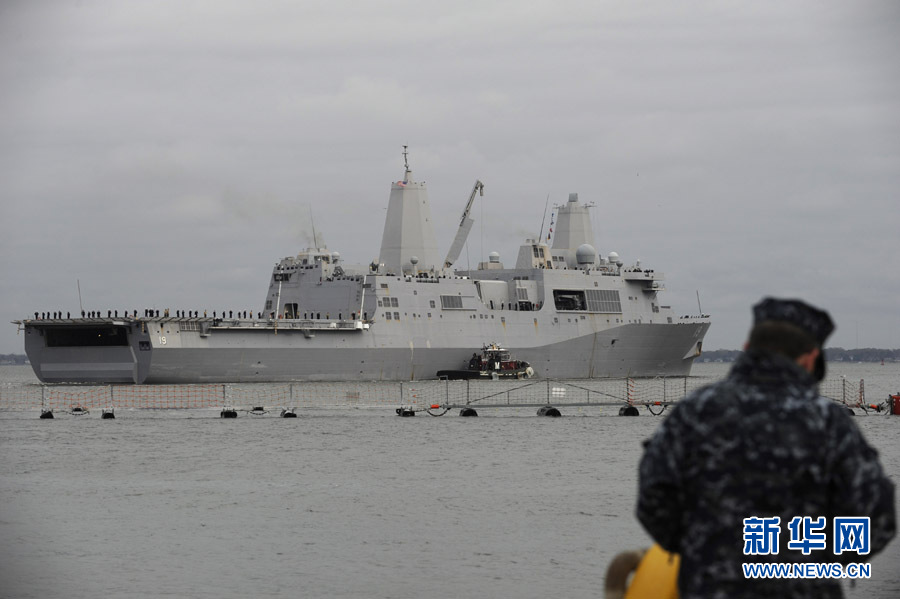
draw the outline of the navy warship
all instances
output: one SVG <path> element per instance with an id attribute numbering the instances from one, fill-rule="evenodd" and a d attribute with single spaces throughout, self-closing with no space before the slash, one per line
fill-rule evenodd
<path id="1" fill-rule="evenodd" d="M 313 246 L 279 261 L 274 267 L 262 309 L 255 314 L 243 312 L 209 315 L 194 312 L 149 310 L 142 314 L 94 313 L 73 318 L 57 313 L 35 314 L 35 318 L 14 321 L 24 334 L 25 350 L 36 375 L 42 382 L 164 384 L 239 382 L 416 380 L 438 378 L 438 371 L 465 369 L 473 352 L 495 342 L 531 367 L 533 376 L 557 378 L 688 376 L 711 322 L 707 315 L 677 317 L 671 307 L 660 303 L 664 275 L 637 263 L 626 267 L 614 251 L 602 257 L 595 248 L 589 209 L 573 192 L 556 210 L 552 246 L 540 235 L 521 244 L 514 268 L 504 266 L 495 252 L 475 269 L 454 269 L 474 221 L 470 213 L 475 197 L 485 189 L 479 180 L 473 186 L 455 238 L 444 260 L 440 260 L 425 183 L 415 181 L 405 149 L 403 178 L 392 183 L 379 256 L 370 264 L 350 264 L 315 240 Z"/>

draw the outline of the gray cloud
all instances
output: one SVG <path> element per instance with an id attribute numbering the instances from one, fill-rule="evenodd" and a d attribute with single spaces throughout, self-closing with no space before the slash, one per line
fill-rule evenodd
<path id="1" fill-rule="evenodd" d="M 696 291 L 715 320 L 705 346 L 738 348 L 749 323 L 749 306 L 765 294 L 796 294 L 831 310 L 838 324 L 834 345 L 883 347 L 898 347 L 900 279 L 891 267 L 900 228 L 900 118 L 897 56 L 900 12 L 894 2 L 686 3 L 535 2 L 458 3 L 437 7 L 402 1 L 363 4 L 198 2 L 119 3 L 100 0 L 90 2 L 5 3 L 0 10 L 0 269 L 4 284 L 0 315 L 4 322 L 41 310 L 77 310 L 76 279 L 95 308 L 260 309 L 272 263 L 310 244 L 310 207 L 318 230 L 350 262 L 368 263 L 378 252 L 390 183 L 402 174 L 401 144 L 409 144 L 413 172 L 428 183 L 440 247 L 445 252 L 475 177 L 486 183 L 469 244 L 473 264 L 481 251 L 497 250 L 512 264 L 521 238 L 538 233 L 547 194 L 558 203 L 571 191 L 597 204 L 593 215 L 598 248 L 667 273 L 668 300 L 679 313 L 696 312 Z M 0 333 L 0 353 L 22 351 L 13 324 Z"/>

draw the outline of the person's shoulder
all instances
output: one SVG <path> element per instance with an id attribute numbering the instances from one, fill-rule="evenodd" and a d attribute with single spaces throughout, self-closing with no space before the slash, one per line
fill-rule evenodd
<path id="1" fill-rule="evenodd" d="M 826 397 L 818 396 L 812 403 L 815 407 L 818 424 L 817 430 L 823 434 L 824 443 L 836 451 L 847 455 L 860 453 L 877 455 L 877 451 L 868 443 L 852 412 L 847 406 Z"/>
<path id="2" fill-rule="evenodd" d="M 685 396 L 668 409 L 668 413 L 660 429 L 670 434 L 681 435 L 686 434 L 690 431 L 696 432 L 714 424 L 722 419 L 733 396 L 730 388 L 722 381 L 717 381 L 698 388 Z"/>
<path id="3" fill-rule="evenodd" d="M 728 379 L 724 379 L 705 385 L 691 392 L 675 405 L 686 413 L 697 414 L 720 411 L 720 406 L 731 403 L 739 393 L 739 389 Z"/>
<path id="4" fill-rule="evenodd" d="M 826 422 L 830 428 L 837 428 L 845 430 L 857 430 L 856 424 L 853 415 L 852 410 L 846 406 L 824 396 L 818 395 L 811 403 L 814 409 Z"/>

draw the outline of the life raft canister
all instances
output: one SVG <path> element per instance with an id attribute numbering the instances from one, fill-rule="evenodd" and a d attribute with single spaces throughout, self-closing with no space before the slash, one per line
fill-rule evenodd
<path id="1" fill-rule="evenodd" d="M 607 570 L 605 589 L 605 599 L 678 599 L 677 583 L 680 560 L 678 555 L 666 551 L 657 544 L 655 544 L 642 555 L 638 552 L 623 552 L 614 558 Z M 634 571 L 630 584 L 626 585 L 628 577 Z"/>
<path id="2" fill-rule="evenodd" d="M 900 393 L 895 395 L 891 395 L 891 415 L 900 415 Z"/>

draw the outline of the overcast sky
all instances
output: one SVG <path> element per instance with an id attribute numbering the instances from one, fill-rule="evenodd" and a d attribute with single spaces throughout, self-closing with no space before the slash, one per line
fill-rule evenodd
<path id="1" fill-rule="evenodd" d="M 486 183 L 467 248 L 471 264 L 495 249 L 510 266 L 524 237 L 538 234 L 546 200 L 563 203 L 571 191 L 596 204 L 593 215 L 597 249 L 666 273 L 664 302 L 681 314 L 697 313 L 697 294 L 713 321 L 705 348 L 740 348 L 750 323 L 750 306 L 765 295 L 801 297 L 830 311 L 838 326 L 829 346 L 900 348 L 900 5 L 896 2 L 752 2 L 382 1 L 5 1 L 0 6 L 0 323 L 38 311 L 79 311 L 78 282 L 86 309 L 262 309 L 272 265 L 311 241 L 310 213 L 329 248 L 353 263 L 369 263 L 378 253 L 391 182 L 403 175 L 402 145 L 408 144 L 415 179 L 427 181 L 441 256 L 446 251 L 475 178 Z M 24 351 L 14 324 L 0 326 L 0 354 Z"/>

